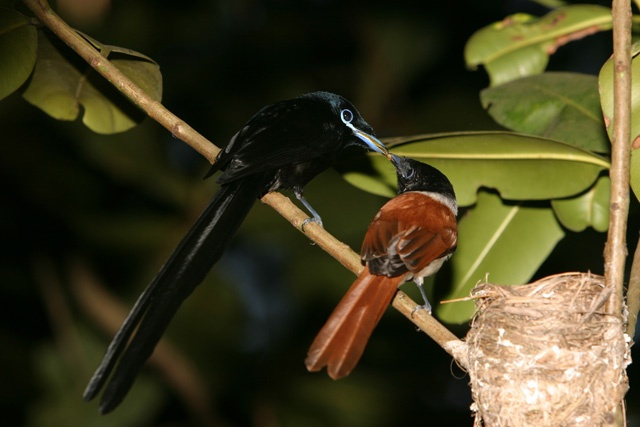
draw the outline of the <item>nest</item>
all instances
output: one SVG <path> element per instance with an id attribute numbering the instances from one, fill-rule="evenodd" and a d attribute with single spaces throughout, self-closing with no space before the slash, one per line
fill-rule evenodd
<path id="1" fill-rule="evenodd" d="M 469 372 L 474 402 L 472 408 L 476 415 L 475 426 L 603 426 L 614 424 L 628 386 L 625 368 L 630 362 L 630 339 L 624 332 L 626 314 L 613 314 L 608 310 L 611 291 L 605 287 L 603 277 L 590 274 L 570 273 L 546 278 L 529 285 L 506 287 L 483 283 L 472 291 L 478 307 L 463 350 Z"/>

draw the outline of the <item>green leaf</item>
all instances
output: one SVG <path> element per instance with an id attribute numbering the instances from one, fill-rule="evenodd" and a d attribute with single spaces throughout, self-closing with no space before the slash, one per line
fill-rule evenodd
<path id="1" fill-rule="evenodd" d="M 577 147 L 596 152 L 610 152 L 610 146 L 601 112 L 597 78 L 591 75 L 575 73 L 550 73 L 523 78 L 481 91 L 481 101 L 483 106 L 497 123 L 512 130 L 565 142 Z"/>
<path id="2" fill-rule="evenodd" d="M 601 69 L 598 77 L 601 106 L 607 130 L 611 137 L 614 120 L 613 111 L 614 107 L 613 98 L 613 58 L 609 58 L 605 63 Z M 632 51 L 632 102 L 631 139 L 634 140 L 640 136 L 640 42 L 633 44 Z"/>
<path id="3" fill-rule="evenodd" d="M 80 114 L 80 106 L 84 109 L 83 122 L 86 126 L 97 133 L 108 134 L 127 131 L 145 118 L 145 114 L 134 105 L 67 47 L 54 38 L 49 39 L 42 31 L 39 35 L 38 58 L 32 79 L 23 96 L 27 101 L 40 108 L 54 118 L 61 120 L 75 120 Z M 126 49 L 100 44 L 95 41 L 90 41 L 118 68 L 128 77 L 148 93 L 155 100 L 161 100 L 162 80 L 158 65 L 144 55 Z"/>
<path id="4" fill-rule="evenodd" d="M 452 289 L 443 300 L 467 297 L 475 284 L 487 278 L 492 283 L 507 285 L 525 284 L 530 279 L 564 235 L 563 231 L 550 208 L 533 206 L 526 204 L 503 204 L 498 195 L 482 192 L 478 194 L 478 204 L 459 221 L 459 232 L 458 247 L 450 261 L 452 273 Z M 464 301 L 437 306 L 437 314 L 444 321 L 450 323 L 461 323 L 467 321 L 474 313 L 474 301 Z"/>
<path id="5" fill-rule="evenodd" d="M 158 64 L 149 57 L 143 54 L 127 48 L 103 44 L 85 34 L 78 31 L 78 33 L 88 41 L 117 67 L 121 71 L 138 86 L 155 100 L 160 101 L 162 97 L 162 76 L 159 70 Z"/>
<path id="6" fill-rule="evenodd" d="M 533 0 L 534 3 L 538 3 L 542 6 L 552 9 L 552 8 L 556 8 L 567 5 L 567 2 L 562 0 Z"/>
<path id="7" fill-rule="evenodd" d="M 36 61 L 37 43 L 37 31 L 26 16 L 11 10 L 5 9 L 0 9 L 0 99 L 3 99 L 18 89 L 27 79 L 30 75 L 34 67 Z"/>
<path id="8" fill-rule="evenodd" d="M 576 197 L 564 199 L 552 200 L 551 204 L 560 223 L 571 231 L 578 232 L 585 230 L 589 226 L 600 232 L 604 232 L 608 229 L 609 215 L 610 181 L 609 176 L 602 176 L 590 190 Z"/>
<path id="9" fill-rule="evenodd" d="M 472 35 L 465 47 L 465 59 L 468 67 L 474 69 L 483 64 L 490 77 L 492 87 L 518 78 L 543 72 L 551 55 L 561 46 L 569 42 L 612 27 L 611 12 L 609 8 L 595 5 L 573 5 L 556 9 L 540 18 L 526 14 L 516 14 L 481 29 Z"/>
<path id="10" fill-rule="evenodd" d="M 637 199 L 640 200 L 640 154 L 637 153 L 640 149 L 640 42 L 636 42 L 632 47 L 632 65 L 631 116 L 631 142 L 632 146 L 631 163 L 631 187 Z M 602 67 L 599 74 L 599 86 L 602 111 L 609 136 L 611 139 L 614 124 L 613 83 L 613 58 L 610 58 Z"/>
<path id="11" fill-rule="evenodd" d="M 636 197 L 636 199 L 640 201 L 640 149 L 636 148 L 631 151 L 630 167 L 630 171 L 631 187 Z"/>
<path id="12" fill-rule="evenodd" d="M 424 135 L 391 139 L 385 141 L 394 154 L 413 158 L 429 163 L 446 174 L 453 183 L 459 205 L 466 206 L 475 204 L 478 189 L 482 187 L 497 189 L 502 197 L 509 200 L 533 200 L 556 199 L 575 195 L 588 189 L 595 181 L 601 171 L 609 167 L 608 161 L 592 153 L 553 140 L 505 132 L 471 132 L 454 134 Z M 357 187 L 380 195 L 393 196 L 396 182 L 394 169 L 383 156 L 371 156 L 372 170 L 356 170 L 354 163 L 344 175 L 345 179 Z"/>

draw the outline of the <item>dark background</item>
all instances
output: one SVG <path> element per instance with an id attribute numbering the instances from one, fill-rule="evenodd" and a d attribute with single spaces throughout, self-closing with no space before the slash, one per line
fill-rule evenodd
<path id="1" fill-rule="evenodd" d="M 151 120 L 130 131 L 114 136 L 95 135 L 78 122 L 58 122 L 28 104 L 17 93 L 0 103 L 3 138 L 0 171 L 2 181 L 0 283 L 0 413 L 3 425 L 119 425 L 201 425 L 209 421 L 231 426 L 313 426 L 472 425 L 467 378 L 446 353 L 391 308 L 378 326 L 358 368 L 347 378 L 334 383 L 324 373 L 308 374 L 303 362 L 309 343 L 354 277 L 267 207 L 257 204 L 226 255 L 181 310 L 166 334 L 206 388 L 204 409 L 193 410 L 195 398 L 184 400 L 153 366 L 146 369 L 123 405 L 108 417 L 98 417 L 96 404 L 81 401 L 83 388 L 112 336 L 92 319 L 97 308 L 87 304 L 78 288 L 79 275 L 86 273 L 128 309 L 216 190 L 214 180 L 202 181 L 208 162 Z M 164 80 L 163 104 L 219 146 L 224 144 L 255 111 L 267 104 L 317 89 L 337 92 L 351 100 L 381 137 L 452 131 L 497 129 L 478 103 L 478 92 L 489 84 L 485 72 L 464 69 L 463 46 L 473 32 L 516 11 L 544 15 L 545 8 L 528 1 L 371 2 L 333 1 L 229 1 L 113 1 L 95 19 L 79 15 L 73 3 L 62 16 L 101 42 L 130 48 L 150 56 L 160 64 Z M 307 199 L 319 210 L 329 231 L 357 250 L 369 221 L 385 200 L 348 186 L 335 171 L 327 171 L 306 188 Z M 574 270 L 602 273 L 603 234 L 590 231 L 578 234 L 569 232 L 536 276 Z M 560 48 L 548 68 L 595 74 L 610 54 L 610 34 L 599 34 Z M 629 425 L 639 425 L 637 391 L 628 393 Z M 632 222 L 629 240 L 631 249 L 636 245 L 637 225 Z M 632 385 L 640 378 L 634 365 L 629 370 Z M 461 337 L 467 326 L 450 326 Z M 106 312 L 117 317 L 104 298 Z"/>

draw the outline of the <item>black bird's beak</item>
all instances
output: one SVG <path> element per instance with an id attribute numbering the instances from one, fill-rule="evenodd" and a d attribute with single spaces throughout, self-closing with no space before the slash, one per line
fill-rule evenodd
<path id="1" fill-rule="evenodd" d="M 374 136 L 359 129 L 354 126 L 351 122 L 353 118 L 353 113 L 349 110 L 342 110 L 341 115 L 341 119 L 345 125 L 351 129 L 354 135 L 363 141 L 368 147 L 374 151 L 379 153 L 391 160 L 391 155 L 385 145 L 378 139 Z M 345 116 L 344 114 L 345 112 L 349 113 Z"/>
<path id="2" fill-rule="evenodd" d="M 350 125 L 355 136 L 356 136 L 364 142 L 373 150 L 381 154 L 389 159 L 391 155 L 385 145 L 378 139 L 374 136 L 364 132 Z"/>

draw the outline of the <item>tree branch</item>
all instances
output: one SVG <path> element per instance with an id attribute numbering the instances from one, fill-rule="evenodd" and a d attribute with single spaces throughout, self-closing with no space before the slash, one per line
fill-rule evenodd
<path id="1" fill-rule="evenodd" d="M 105 58 L 90 44 L 57 16 L 45 0 L 23 0 L 26 6 L 34 13 L 36 17 L 80 56 L 94 69 L 111 83 L 132 102 L 169 131 L 176 137 L 188 144 L 211 162 L 214 161 L 219 149 L 185 122 L 166 109 L 161 103 L 152 99 Z M 286 197 L 279 193 L 269 193 L 262 198 L 263 202 L 273 208 L 310 239 L 349 270 L 358 274 L 362 268 L 358 254 L 315 223 L 308 224 L 302 231 L 302 223 L 309 216 L 298 208 Z M 441 346 L 448 341 L 458 340 L 458 338 L 426 312 L 412 317 L 411 313 L 417 304 L 400 291 L 394 301 L 393 306 L 400 311 L 419 328 L 437 341 Z"/>
<path id="2" fill-rule="evenodd" d="M 613 0 L 612 12 L 613 18 L 614 97 L 613 135 L 612 142 L 612 158 L 610 172 L 611 184 L 610 207 L 610 218 L 607 242 L 605 246 L 604 256 L 605 260 L 604 267 L 606 285 L 615 288 L 614 313 L 620 313 L 624 292 L 624 275 L 625 259 L 627 255 L 626 240 L 626 229 L 629 205 L 629 196 L 631 97 L 631 8 L 629 0 Z"/>
<path id="3" fill-rule="evenodd" d="M 459 358 L 458 355 L 453 353 L 454 348 L 453 343 L 463 343 L 459 339 L 425 310 L 415 310 L 417 303 L 402 291 L 399 291 L 392 302 L 392 306 L 403 314 L 405 317 L 416 325 L 426 334 L 431 338 L 453 357 L 463 368 L 467 369 L 466 359 Z"/>

